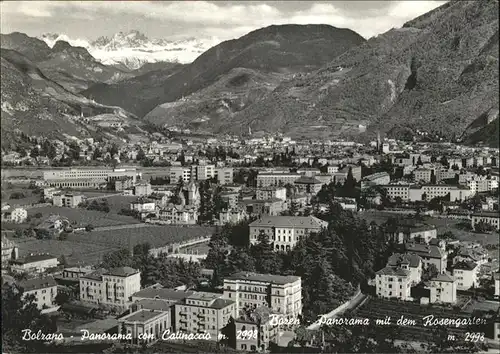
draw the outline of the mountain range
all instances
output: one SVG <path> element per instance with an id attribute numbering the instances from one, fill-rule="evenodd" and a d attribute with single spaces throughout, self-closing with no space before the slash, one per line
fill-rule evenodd
<path id="1" fill-rule="evenodd" d="M 285 78 L 256 101 L 217 119 L 206 120 L 205 114 L 184 115 L 185 107 L 192 104 L 211 105 L 213 94 L 204 96 L 200 93 L 192 99 L 187 95 L 199 88 L 196 84 L 205 75 L 224 80 L 238 64 L 228 67 L 223 64 L 205 74 L 198 74 L 195 68 L 212 66 L 210 54 L 216 52 L 224 43 L 212 49 L 165 82 L 165 102 L 146 114 L 144 119 L 156 124 L 198 126 L 201 119 L 206 121 L 204 128 L 214 132 L 245 133 L 250 125 L 252 131 L 283 132 L 298 137 L 341 136 L 356 135 L 367 126 L 367 135 L 379 131 L 393 137 L 416 136 L 420 130 L 440 139 L 497 144 L 499 140 L 476 132 L 494 132 L 498 123 L 498 2 L 494 0 L 480 1 L 452 1 L 407 23 L 401 28 L 391 30 L 367 41 L 362 41 L 338 53 L 331 53 L 327 64 L 319 69 Z M 187 96 L 182 103 L 177 102 L 179 85 L 176 75 L 186 79 L 186 85 L 180 79 L 183 95 Z M 257 63 L 265 63 L 273 56 L 260 53 L 255 56 Z M 294 60 L 287 56 L 272 60 L 271 66 L 284 60 L 292 64 Z M 286 27 L 277 26 L 273 35 L 279 38 Z M 237 106 L 240 99 L 236 97 L 233 102 L 226 97 L 225 105 Z M 248 57 L 245 47 L 239 47 L 239 56 Z M 195 71 L 195 80 L 189 80 L 189 73 Z M 301 43 L 301 38 L 294 37 L 294 43 Z M 244 38 L 237 39 L 238 44 L 244 42 Z M 261 70 L 258 64 L 252 69 Z"/>
<path id="2" fill-rule="evenodd" d="M 191 63 L 150 62 L 133 71 L 121 61 L 105 64 L 94 54 L 98 51 L 113 53 L 126 48 L 165 48 L 173 43 L 165 40 L 150 40 L 138 31 L 117 34 L 111 38 L 102 37 L 89 44 L 63 41 L 61 35 L 44 35 L 43 40 L 16 33 L 1 36 L 2 54 L 2 69 L 7 68 L 7 76 L 2 72 L 2 111 L 9 110 L 18 128 L 29 121 L 24 110 L 11 110 L 17 104 L 9 95 L 17 96 L 15 82 L 21 82 L 33 105 L 34 119 L 50 108 L 46 101 L 35 99 L 37 94 L 51 92 L 54 85 L 68 93 L 112 111 L 121 106 L 123 116 L 135 117 L 157 126 L 185 128 L 202 132 L 243 134 L 249 131 L 282 132 L 295 137 L 342 137 L 351 136 L 371 138 L 377 131 L 389 136 L 410 138 L 422 133 L 441 139 L 498 146 L 498 0 L 452 1 L 397 28 L 367 40 L 352 31 L 325 25 L 289 25 L 271 26 L 251 32 L 240 38 L 220 43 L 205 51 L 206 41 L 189 40 L 190 47 L 203 52 Z M 31 69 L 26 72 L 18 68 L 27 66 Z M 4 76 L 8 78 L 9 85 L 4 85 Z"/>
<path id="3" fill-rule="evenodd" d="M 217 38 L 212 37 L 203 39 L 189 38 L 183 40 L 171 41 L 163 39 L 150 39 L 142 33 L 136 30 L 125 32 L 119 32 L 110 37 L 103 36 L 93 41 L 89 41 L 78 39 L 71 39 L 67 36 L 63 34 L 46 33 L 39 38 L 46 42 L 49 47 L 53 47 L 57 41 L 62 40 L 76 46 L 81 46 L 87 49 L 91 55 L 103 64 L 116 66 L 121 69 L 136 70 L 145 64 L 149 63 L 166 62 L 172 62 L 185 64 L 194 61 L 199 55 L 220 42 Z"/>

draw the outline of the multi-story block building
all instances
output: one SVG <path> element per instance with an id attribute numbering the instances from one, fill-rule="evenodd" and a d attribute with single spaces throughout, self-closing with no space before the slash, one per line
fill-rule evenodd
<path id="1" fill-rule="evenodd" d="M 484 211 L 477 213 L 473 213 L 471 217 L 471 225 L 473 229 L 475 229 L 478 223 L 482 222 L 491 225 L 494 229 L 499 230 L 500 224 L 500 215 L 498 211 L 488 212 Z"/>
<path id="2" fill-rule="evenodd" d="M 377 296 L 385 298 L 397 298 L 403 300 L 411 300 L 411 286 L 412 282 L 411 277 L 411 273 L 409 269 L 404 269 L 400 267 L 386 267 L 376 272 L 375 282 L 376 292 Z"/>
<path id="3" fill-rule="evenodd" d="M 220 196 L 223 201 L 227 203 L 228 208 L 236 208 L 238 205 L 240 199 L 240 195 L 239 192 L 229 191 L 225 191 L 221 193 L 220 192 Z"/>
<path id="4" fill-rule="evenodd" d="M 80 277 L 80 301 L 96 304 L 101 304 L 124 308 L 128 307 L 132 300 L 132 295 L 140 290 L 140 282 L 141 280 L 140 271 L 129 267 L 121 267 L 108 270 L 103 269 L 81 276 Z"/>
<path id="5" fill-rule="evenodd" d="M 130 342 L 133 344 L 151 344 L 161 339 L 164 332 L 170 329 L 170 312 L 151 309 L 140 309 L 123 317 L 119 318 L 119 333 L 128 335 L 132 338 Z"/>
<path id="6" fill-rule="evenodd" d="M 468 290 L 472 287 L 476 288 L 479 284 L 478 276 L 479 268 L 478 264 L 470 261 L 466 262 L 465 260 L 461 262 L 457 262 L 453 267 L 453 276 L 455 280 L 456 278 L 457 284 L 457 290 Z"/>
<path id="7" fill-rule="evenodd" d="M 281 315 L 285 318 L 292 319 L 297 318 L 302 312 L 301 278 L 296 276 L 284 276 L 244 272 L 240 272 L 224 278 L 224 298 L 236 301 L 236 313 L 245 308 L 256 308 L 260 306 L 267 306 L 275 313 Z"/>
<path id="8" fill-rule="evenodd" d="M 287 184 L 292 184 L 302 176 L 297 173 L 285 172 L 287 173 L 269 172 L 262 172 L 257 175 L 257 187 L 280 186 L 284 186 Z"/>
<path id="9" fill-rule="evenodd" d="M 134 183 L 133 178 L 129 177 L 121 177 L 113 181 L 115 191 L 124 191 L 130 189 L 132 189 L 134 187 Z"/>
<path id="10" fill-rule="evenodd" d="M 314 177 L 302 176 L 299 179 L 295 180 L 294 184 L 296 187 L 298 192 L 300 193 L 304 193 L 310 195 L 315 195 L 321 190 L 323 183 Z"/>
<path id="11" fill-rule="evenodd" d="M 69 169 L 44 171 L 44 179 L 50 187 L 64 187 L 68 188 L 81 187 L 86 187 L 98 185 L 123 177 L 128 177 L 132 178 L 135 184 L 136 178 L 141 175 L 134 169 L 80 169 L 73 168 Z"/>
<path id="12" fill-rule="evenodd" d="M 63 207 L 76 208 L 83 200 L 83 195 L 75 194 L 56 194 L 54 195 L 53 196 L 53 204 L 54 206 Z"/>
<path id="13" fill-rule="evenodd" d="M 413 224 L 409 225 L 402 225 L 398 226 L 395 232 L 388 235 L 393 239 L 394 242 L 401 243 L 412 241 L 416 239 L 421 242 L 428 244 L 431 240 L 437 238 L 437 230 L 434 225 L 420 224 Z"/>
<path id="14" fill-rule="evenodd" d="M 152 194 L 152 187 L 150 183 L 146 183 L 142 182 L 144 183 L 137 183 L 134 187 L 134 195 L 140 197 L 146 197 Z"/>
<path id="15" fill-rule="evenodd" d="M 234 169 L 231 167 L 220 167 L 215 169 L 215 175 L 219 184 L 224 185 L 233 183 Z"/>
<path id="16" fill-rule="evenodd" d="M 277 199 L 286 200 L 287 195 L 286 194 L 286 188 L 282 187 L 272 186 L 268 186 L 270 187 L 264 187 L 257 189 L 256 194 L 256 199 L 261 200 L 266 200 L 275 198 Z"/>
<path id="17" fill-rule="evenodd" d="M 409 200 L 409 195 L 410 185 L 408 184 L 389 184 L 391 185 L 386 185 L 380 186 L 387 191 L 387 196 L 391 198 L 392 199 L 400 198 L 404 201 Z"/>
<path id="18" fill-rule="evenodd" d="M 429 288 L 430 292 L 430 296 L 429 303 L 456 303 L 457 299 L 457 294 L 456 296 L 457 288 L 457 282 L 453 277 L 448 274 L 442 273 L 444 274 L 438 274 L 437 276 L 430 280 L 430 284 Z"/>
<path id="19" fill-rule="evenodd" d="M 371 174 L 364 177 L 361 181 L 361 189 L 365 189 L 373 186 L 382 185 L 388 185 L 390 182 L 390 175 L 386 172 L 380 172 L 372 174 Z"/>
<path id="20" fill-rule="evenodd" d="M 322 228 L 326 228 L 328 223 L 313 216 L 302 217 L 294 216 L 263 216 L 256 220 L 249 225 L 250 231 L 250 243 L 254 244 L 258 242 L 258 237 L 261 232 L 265 233 L 273 244 L 276 250 L 288 250 L 293 248 L 299 240 L 311 234 L 320 232 Z"/>
<path id="21" fill-rule="evenodd" d="M 11 271 L 19 273 L 43 273 L 48 269 L 57 267 L 59 262 L 56 257 L 48 254 L 31 254 L 27 256 L 22 258 L 11 260 Z"/>
<path id="22" fill-rule="evenodd" d="M 410 281 L 413 286 L 421 282 L 422 268 L 423 263 L 421 259 L 418 255 L 412 254 L 401 254 L 397 253 L 390 256 L 386 267 L 398 268 L 410 271 Z"/>
<path id="23" fill-rule="evenodd" d="M 194 206 L 177 206 L 168 206 L 160 210 L 158 215 L 160 220 L 165 222 L 169 224 L 186 225 L 193 225 L 197 224 L 198 220 L 198 212 Z"/>
<path id="24" fill-rule="evenodd" d="M 424 268 L 426 268 L 431 264 L 435 265 L 439 273 L 444 273 L 446 269 L 447 259 L 447 253 L 437 246 L 415 243 L 409 242 L 404 244 L 405 252 L 418 255 L 422 260 Z"/>
<path id="25" fill-rule="evenodd" d="M 192 180 L 199 181 L 210 179 L 216 177 L 216 169 L 214 165 L 205 164 L 207 165 L 194 165 L 187 167 L 178 166 L 174 166 L 170 167 L 169 174 L 170 179 L 171 183 L 176 183 L 182 178 L 184 182 L 188 182 Z M 225 172 L 223 175 L 225 181 Z M 232 176 L 231 181 L 232 183 Z"/>
<path id="26" fill-rule="evenodd" d="M 492 178 L 488 176 L 479 176 L 475 176 L 467 179 L 465 183 L 466 186 L 471 190 L 473 194 L 490 191 L 498 188 L 498 180 Z"/>
<path id="27" fill-rule="evenodd" d="M 235 319 L 235 333 L 245 333 L 245 336 L 241 335 L 236 337 L 236 349 L 238 350 L 255 352 L 268 350 L 271 342 L 278 344 L 279 326 L 273 322 L 273 315 L 268 307 L 261 306 L 252 311 L 248 314 L 244 313 L 239 317 Z"/>
<path id="28" fill-rule="evenodd" d="M 55 299 L 57 295 L 57 284 L 53 277 L 43 277 L 41 278 L 36 278 L 28 279 L 23 281 L 19 284 L 23 291 L 23 297 L 26 297 L 32 295 L 34 296 L 34 301 L 40 310 L 46 309 L 56 306 Z"/>
<path id="29" fill-rule="evenodd" d="M 433 171 L 432 169 L 422 168 L 418 168 L 413 171 L 414 179 L 417 182 L 431 183 L 431 178 Z"/>
<path id="30" fill-rule="evenodd" d="M 196 292 L 175 304 L 175 327 L 176 331 L 191 333 L 209 333 L 212 340 L 217 341 L 221 329 L 225 327 L 228 323 L 230 318 L 236 318 L 236 306 L 235 299 L 229 299 L 218 293 L 200 292 Z"/>

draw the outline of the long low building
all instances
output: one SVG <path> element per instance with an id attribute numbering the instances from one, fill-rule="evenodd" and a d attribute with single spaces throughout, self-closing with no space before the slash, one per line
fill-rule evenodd
<path id="1" fill-rule="evenodd" d="M 254 244 L 258 243 L 258 235 L 262 232 L 268 236 L 270 241 L 274 244 L 274 249 L 284 251 L 289 250 L 295 246 L 299 240 L 313 233 L 317 233 L 328 226 L 327 222 L 312 216 L 262 216 L 262 217 L 254 221 L 249 225 L 250 243 Z"/>
<path id="2" fill-rule="evenodd" d="M 47 185 L 54 187 L 63 187 L 70 188 L 87 187 L 96 188 L 109 181 L 116 180 L 125 177 L 131 178 L 135 184 L 137 178 L 142 175 L 134 168 L 110 169 L 75 168 L 71 168 L 69 169 L 63 169 L 44 171 L 43 174 L 43 178 Z"/>
<path id="3" fill-rule="evenodd" d="M 497 230 L 499 230 L 500 224 L 500 215 L 498 211 L 493 211 L 491 212 L 485 211 L 481 212 L 472 214 L 472 218 L 471 223 L 472 228 L 475 229 L 476 225 L 481 222 L 485 223 L 490 225 Z"/>

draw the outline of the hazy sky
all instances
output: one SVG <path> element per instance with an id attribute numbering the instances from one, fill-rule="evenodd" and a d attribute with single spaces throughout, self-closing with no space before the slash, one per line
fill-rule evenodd
<path id="1" fill-rule="evenodd" d="M 239 37 L 253 30 L 270 25 L 290 23 L 301 24 L 327 24 L 342 28 L 350 28 L 366 38 L 382 33 L 394 27 L 399 27 L 407 21 L 440 6 L 446 1 L 332 1 L 326 2 L 290 1 L 138 1 L 4 1 L 0 2 L 1 23 L 1 33 L 19 31 L 35 37 L 48 32 L 68 35 L 68 37 L 92 40 L 100 36 L 109 36 L 120 31 L 139 30 L 151 38 L 177 39 L 185 37 L 217 37 L 223 40 Z"/>

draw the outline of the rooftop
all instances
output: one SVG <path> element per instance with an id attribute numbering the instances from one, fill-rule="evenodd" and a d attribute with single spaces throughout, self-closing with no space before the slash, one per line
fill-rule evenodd
<path id="1" fill-rule="evenodd" d="M 477 263 L 470 261 L 460 261 L 462 262 L 458 262 L 454 265 L 453 269 L 465 270 L 469 270 L 470 271 L 475 269 L 478 265 Z"/>
<path id="2" fill-rule="evenodd" d="M 481 217 L 485 217 L 500 218 L 500 215 L 498 211 L 481 211 L 483 212 L 473 213 L 472 216 Z"/>
<path id="3" fill-rule="evenodd" d="M 49 254 L 31 254 L 21 259 L 13 260 L 12 259 L 12 263 L 17 264 L 24 264 L 38 262 L 51 259 L 56 259 L 58 258 Z"/>
<path id="4" fill-rule="evenodd" d="M 146 288 L 137 292 L 132 295 L 134 297 L 140 298 L 157 299 L 173 301 L 177 301 L 182 300 L 190 296 L 195 292 L 191 291 L 181 291 L 173 289 L 167 288 L 157 288 L 159 289 L 151 288 Z"/>
<path id="5" fill-rule="evenodd" d="M 441 249 L 439 247 L 430 245 L 414 243 L 407 243 L 406 242 L 405 247 L 406 252 L 411 253 L 415 253 L 421 256 L 433 258 L 442 258 L 443 254 Z"/>
<path id="6" fill-rule="evenodd" d="M 144 323 L 150 321 L 156 317 L 165 315 L 165 312 L 148 309 L 149 310 L 143 309 L 141 309 L 137 311 L 120 319 L 120 322 L 140 322 Z"/>
<path id="7" fill-rule="evenodd" d="M 19 284 L 24 290 L 25 291 L 29 291 L 51 287 L 55 287 L 57 286 L 57 282 L 55 281 L 53 277 L 47 277 L 43 278 L 36 278 L 30 279 L 23 281 Z"/>
<path id="8" fill-rule="evenodd" d="M 263 216 L 250 224 L 250 227 L 268 227 L 291 228 L 309 228 L 320 229 L 324 226 L 326 222 L 317 218 L 313 216 L 267 216 Z"/>
<path id="9" fill-rule="evenodd" d="M 296 184 L 323 184 L 322 182 L 317 179 L 313 177 L 306 176 L 302 176 L 295 181 L 293 182 Z"/>
<path id="10" fill-rule="evenodd" d="M 402 254 L 396 253 L 389 257 L 387 265 L 389 267 L 394 267 L 399 266 L 403 264 L 407 264 L 411 267 L 414 268 L 418 267 L 421 261 L 421 259 L 418 255 L 414 254 Z"/>
<path id="11" fill-rule="evenodd" d="M 386 267 L 376 272 L 377 275 L 384 275 L 406 277 L 410 275 L 410 271 L 405 269 L 389 267 Z"/>
<path id="12" fill-rule="evenodd" d="M 125 277 L 139 273 L 139 270 L 129 267 L 121 267 L 117 268 L 112 268 L 104 272 L 103 271 L 103 275 L 107 275 Z"/>
<path id="13" fill-rule="evenodd" d="M 454 282 L 455 280 L 453 277 L 447 274 L 438 274 L 437 276 L 431 279 L 431 281 L 448 282 Z"/>
<path id="14" fill-rule="evenodd" d="M 240 280 L 252 282 L 259 282 L 283 285 L 295 282 L 296 281 L 301 280 L 301 278 L 297 276 L 286 276 L 266 274 L 262 274 L 250 272 L 246 272 L 242 271 L 243 272 L 238 272 L 224 278 L 226 280 Z"/>

